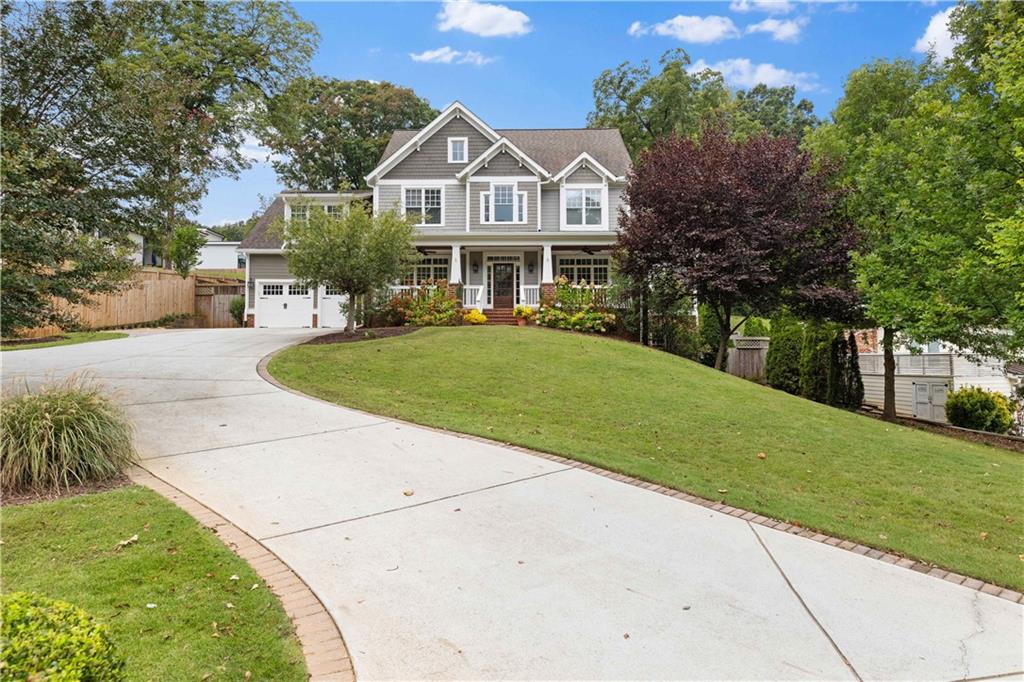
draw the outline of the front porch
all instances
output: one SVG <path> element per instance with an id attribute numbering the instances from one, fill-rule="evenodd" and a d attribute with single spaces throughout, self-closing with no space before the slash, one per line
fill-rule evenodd
<path id="1" fill-rule="evenodd" d="M 476 246 L 420 247 L 422 259 L 394 291 L 408 291 L 443 279 L 462 289 L 462 306 L 496 314 L 511 310 L 518 305 L 537 307 L 545 295 L 554 295 L 556 278 L 563 276 L 574 284 L 584 281 L 588 284 L 603 287 L 610 284 L 611 251 L 609 245 L 593 246 L 554 246 L 549 243 L 529 246 Z"/>

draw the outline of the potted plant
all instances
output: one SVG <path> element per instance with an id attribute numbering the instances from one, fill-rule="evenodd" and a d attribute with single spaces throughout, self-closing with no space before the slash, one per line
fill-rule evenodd
<path id="1" fill-rule="evenodd" d="M 518 326 L 525 326 L 536 317 L 536 311 L 531 307 L 523 305 L 517 305 L 514 309 L 513 314 L 517 321 Z"/>

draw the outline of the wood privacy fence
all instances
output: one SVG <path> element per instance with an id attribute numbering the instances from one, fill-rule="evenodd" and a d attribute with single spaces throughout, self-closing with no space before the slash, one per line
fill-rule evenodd
<path id="1" fill-rule="evenodd" d="M 200 285 L 195 288 L 195 314 L 199 319 L 199 326 L 213 328 L 235 327 L 239 326 L 230 313 L 230 302 L 237 297 L 244 295 L 244 283 L 233 284 Z"/>
<path id="2" fill-rule="evenodd" d="M 75 304 L 68 307 L 78 320 L 78 325 L 84 329 L 98 329 L 134 325 L 155 321 L 167 315 L 194 314 L 196 281 L 194 274 L 184 279 L 173 271 L 146 268 L 137 273 L 132 287 L 115 293 L 94 296 L 88 304 Z M 30 337 L 43 337 L 61 333 L 61 328 L 49 326 L 27 330 L 24 335 Z"/>
<path id="3" fill-rule="evenodd" d="M 755 381 L 763 381 L 765 374 L 765 363 L 769 341 L 769 337 L 732 337 L 733 344 L 728 353 L 727 369 L 730 374 Z"/>

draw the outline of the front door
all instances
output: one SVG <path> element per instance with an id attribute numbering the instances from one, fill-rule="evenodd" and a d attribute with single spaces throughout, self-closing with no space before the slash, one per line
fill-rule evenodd
<path id="1" fill-rule="evenodd" d="M 505 309 L 512 308 L 514 304 L 515 294 L 515 264 L 511 263 L 495 263 L 493 266 L 493 308 Z"/>

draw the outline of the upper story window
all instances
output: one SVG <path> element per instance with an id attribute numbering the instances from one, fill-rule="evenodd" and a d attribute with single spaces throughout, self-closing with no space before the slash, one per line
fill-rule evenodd
<path id="1" fill-rule="evenodd" d="M 468 154 L 468 138 L 464 137 L 450 137 L 448 140 L 448 163 L 466 163 Z"/>
<path id="2" fill-rule="evenodd" d="M 565 187 L 563 191 L 565 195 L 565 209 L 564 224 L 569 227 L 583 228 L 588 227 L 600 227 L 604 225 L 603 214 L 603 189 L 599 187 L 585 188 L 571 188 Z"/>
<path id="3" fill-rule="evenodd" d="M 404 202 L 403 207 L 406 214 L 421 214 L 420 225 L 439 225 L 443 224 L 442 193 L 442 188 L 404 188 Z"/>
<path id="4" fill-rule="evenodd" d="M 304 205 L 294 205 L 290 207 L 290 219 L 294 221 L 306 222 L 308 219 L 308 206 Z"/>
<path id="5" fill-rule="evenodd" d="M 481 192 L 481 223 L 506 223 L 510 224 L 525 223 L 527 219 L 527 196 L 526 192 L 519 191 L 515 183 L 508 184 L 492 184 L 490 192 Z"/>
<path id="6" fill-rule="evenodd" d="M 340 217 L 343 212 L 343 208 L 341 204 L 327 204 L 323 207 L 327 215 L 333 217 Z"/>

